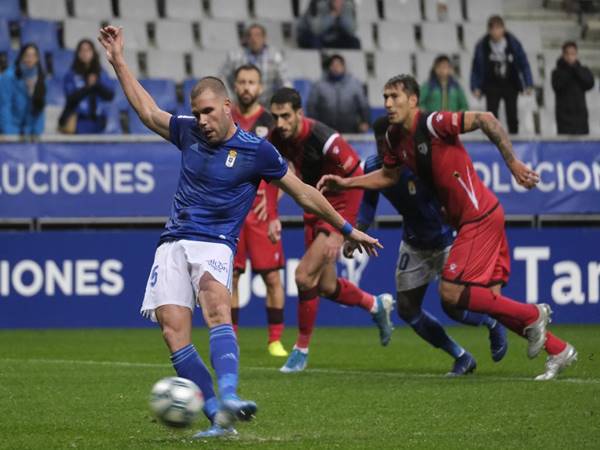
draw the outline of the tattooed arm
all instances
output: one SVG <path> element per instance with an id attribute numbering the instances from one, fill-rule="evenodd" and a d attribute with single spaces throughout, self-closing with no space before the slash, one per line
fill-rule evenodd
<path id="1" fill-rule="evenodd" d="M 464 132 L 469 132 L 480 128 L 492 143 L 493 142 L 499 150 L 506 164 L 518 183 L 528 189 L 533 188 L 539 181 L 539 176 L 536 172 L 529 168 L 515 156 L 508 134 L 498 119 L 492 113 L 488 112 L 466 111 L 463 115 L 463 126 Z"/>

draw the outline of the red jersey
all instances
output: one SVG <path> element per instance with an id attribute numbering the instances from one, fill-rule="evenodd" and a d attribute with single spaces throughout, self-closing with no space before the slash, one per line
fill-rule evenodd
<path id="1" fill-rule="evenodd" d="M 354 149 L 334 130 L 319 121 L 303 117 L 301 134 L 296 138 L 289 140 L 282 139 L 276 129 L 271 133 L 270 139 L 273 144 L 292 165 L 297 175 L 306 183 L 315 186 L 322 176 L 326 174 L 334 174 L 344 177 L 358 176 L 363 174 L 360 164 L 360 158 Z"/>
<path id="2" fill-rule="evenodd" d="M 392 125 L 387 129 L 384 162 L 387 168 L 405 164 L 418 176 L 425 180 L 429 178 L 440 202 L 445 208 L 449 222 L 456 230 L 466 223 L 477 221 L 489 213 L 498 203 L 498 199 L 482 182 L 475 170 L 471 159 L 458 136 L 463 129 L 463 112 L 435 112 L 422 117 L 423 112 L 419 111 L 415 117 L 411 131 L 407 133 L 398 125 Z M 417 143 L 416 135 L 426 135 L 427 143 Z"/>
<path id="3" fill-rule="evenodd" d="M 232 110 L 232 118 L 243 130 L 252 132 L 263 139 L 267 137 L 274 124 L 273 116 L 262 106 L 253 114 L 249 116 L 243 116 L 236 105 Z M 267 206 L 268 220 L 273 220 L 277 218 L 278 214 L 278 190 L 277 186 L 267 183 L 263 179 L 258 186 L 257 193 L 251 211 L 255 208 L 261 199 L 260 195 L 267 195 Z"/>

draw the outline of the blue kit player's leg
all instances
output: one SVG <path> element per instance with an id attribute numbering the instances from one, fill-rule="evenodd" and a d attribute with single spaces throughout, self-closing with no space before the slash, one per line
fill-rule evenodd
<path id="1" fill-rule="evenodd" d="M 397 301 L 398 313 L 401 319 L 408 323 L 418 335 L 433 346 L 441 349 L 454 358 L 455 362 L 453 368 L 448 374 L 455 376 L 473 372 L 476 367 L 476 362 L 472 355 L 468 352 L 449 336 L 437 319 L 421 307 L 428 284 L 416 288 L 397 293 Z"/>

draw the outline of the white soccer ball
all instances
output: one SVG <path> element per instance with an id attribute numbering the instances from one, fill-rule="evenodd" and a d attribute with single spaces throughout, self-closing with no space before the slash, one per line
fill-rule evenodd
<path id="1" fill-rule="evenodd" d="M 190 380 L 178 377 L 168 377 L 160 380 L 154 385 L 151 392 L 150 407 L 153 412 L 159 420 L 167 426 L 179 428 L 189 426 L 197 417 L 204 405 L 204 399 L 202 393 L 196 384 Z"/>

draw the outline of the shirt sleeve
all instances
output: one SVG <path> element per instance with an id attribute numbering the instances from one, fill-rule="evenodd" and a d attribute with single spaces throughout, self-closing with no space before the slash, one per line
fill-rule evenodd
<path id="1" fill-rule="evenodd" d="M 389 131 L 390 130 L 386 131 L 382 140 L 381 140 L 383 159 L 383 165 L 389 168 L 401 166 L 401 162 L 395 150 L 391 146 L 389 135 Z"/>
<path id="2" fill-rule="evenodd" d="M 172 115 L 170 120 L 169 127 L 169 139 L 178 149 L 182 150 L 183 138 L 184 134 L 188 132 L 190 128 L 194 126 L 196 122 L 195 118 L 191 116 L 180 116 Z"/>
<path id="3" fill-rule="evenodd" d="M 463 112 L 457 112 L 443 111 L 441 112 L 436 112 L 429 114 L 426 121 L 429 132 L 432 136 L 440 139 L 444 139 L 456 136 L 464 132 L 463 121 Z"/>
<path id="4" fill-rule="evenodd" d="M 256 166 L 258 176 L 268 182 L 281 179 L 287 172 L 288 168 L 287 163 L 276 148 L 269 142 L 264 140 L 263 140 L 257 149 L 256 160 L 257 165 Z"/>
<path id="5" fill-rule="evenodd" d="M 340 135 L 336 133 L 331 136 L 325 144 L 324 149 L 325 158 L 340 168 L 344 175 L 345 176 L 349 176 L 353 173 L 360 162 L 357 154 L 352 148 Z"/>

